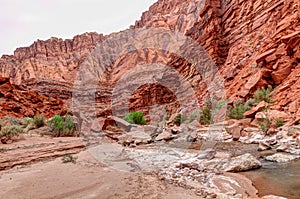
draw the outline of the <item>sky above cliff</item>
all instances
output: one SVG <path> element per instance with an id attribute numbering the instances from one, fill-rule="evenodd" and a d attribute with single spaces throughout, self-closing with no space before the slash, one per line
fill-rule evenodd
<path id="1" fill-rule="evenodd" d="M 36 39 L 46 40 L 53 36 L 66 39 L 85 32 L 95 32 L 107 34 L 123 30 L 127 28 L 140 18 L 142 12 L 147 10 L 156 0 L 69 0 L 1 0 L 0 15 L 0 56 L 4 54 L 12 54 L 17 47 L 22 47 L 31 45 Z"/>

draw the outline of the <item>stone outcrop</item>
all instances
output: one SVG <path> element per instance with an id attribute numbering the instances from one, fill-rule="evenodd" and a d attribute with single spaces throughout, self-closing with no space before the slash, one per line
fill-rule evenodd
<path id="1" fill-rule="evenodd" d="M 293 120 L 299 120 L 299 95 L 300 83 L 299 79 L 300 67 L 300 27 L 299 0 L 293 0 L 256 1 L 248 0 L 244 1 L 212 0 L 203 1 L 199 0 L 191 0 L 187 1 L 181 0 L 160 0 L 153 4 L 130 29 L 141 28 L 163 28 L 180 33 L 192 38 L 202 46 L 214 61 L 224 79 L 224 85 L 226 89 L 226 97 L 232 101 L 251 97 L 255 90 L 264 86 L 271 85 L 276 88 L 272 94 L 275 104 L 272 108 L 280 111 L 284 111 L 293 114 Z M 4 55 L 0 60 L 0 76 L 11 77 L 11 82 L 48 95 L 55 96 L 67 101 L 71 96 L 74 79 L 80 66 L 97 45 L 107 38 L 116 36 L 115 32 L 107 36 L 95 33 L 88 33 L 74 37 L 71 41 L 52 38 L 46 41 L 37 41 L 29 47 L 17 49 L 13 56 Z M 205 78 L 194 70 L 189 62 L 177 55 L 155 49 L 139 49 L 122 55 L 106 69 L 96 91 L 97 117 L 112 114 L 111 99 L 114 98 L 113 90 L 126 73 L 138 65 L 144 65 L 156 63 L 171 66 L 179 72 L 192 87 L 196 94 L 200 106 L 206 98 L 210 97 L 208 87 L 205 83 Z M 174 111 L 170 107 L 177 109 L 179 103 L 174 92 L 165 87 L 151 82 L 138 88 L 132 94 L 129 103 L 129 110 L 140 110 L 148 114 L 154 104 L 160 104 L 159 110 L 165 110 L 170 113 Z M 125 89 L 117 95 L 115 107 L 124 107 L 121 96 L 127 92 L 126 85 L 122 84 Z M 141 80 L 144 73 L 140 72 L 131 76 L 130 82 L 135 82 Z M 121 109 L 123 115 L 127 109 Z M 163 76 L 165 80 L 171 76 Z"/>
<path id="2" fill-rule="evenodd" d="M 23 118 L 24 117 L 32 117 L 37 114 L 40 114 L 46 117 L 51 117 L 56 114 L 64 114 L 67 112 L 67 108 L 62 101 L 56 98 L 50 97 L 43 95 L 41 95 L 36 92 L 22 89 L 18 86 L 11 84 L 8 78 L 0 78 L 0 118 L 7 116 Z"/>
<path id="3" fill-rule="evenodd" d="M 71 91 L 74 79 L 77 74 L 78 67 L 95 47 L 100 42 L 105 38 L 102 34 L 92 33 L 86 33 L 81 35 L 76 36 L 72 39 L 63 40 L 58 38 L 53 37 L 46 41 L 38 40 L 28 47 L 17 48 L 14 52 L 14 55 L 3 55 L 0 59 L 0 76 L 11 78 L 11 83 L 24 86 L 47 95 L 56 96 L 62 99 L 66 99 L 71 97 Z"/>
<path id="4" fill-rule="evenodd" d="M 77 153 L 81 151 L 86 147 L 80 138 L 50 138 L 46 136 L 42 138 L 39 136 L 30 136 L 24 135 L 23 139 L 17 144 L 3 145 L 0 144 L 1 155 L 0 160 L 0 171 L 5 169 L 9 169 L 16 166 L 30 164 L 38 161 L 57 158 L 58 157 L 64 156 L 68 154 L 72 154 Z"/>

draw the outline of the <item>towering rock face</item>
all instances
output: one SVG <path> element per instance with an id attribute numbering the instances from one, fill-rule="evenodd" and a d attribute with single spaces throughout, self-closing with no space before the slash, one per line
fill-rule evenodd
<path id="1" fill-rule="evenodd" d="M 10 77 L 11 83 L 28 87 L 29 88 L 43 93 L 49 95 L 57 96 L 63 99 L 68 99 L 71 95 L 71 90 L 73 81 L 80 63 L 84 60 L 95 47 L 100 42 L 104 39 L 103 35 L 95 33 L 87 33 L 82 35 L 76 36 L 72 39 L 62 40 L 63 39 L 54 38 L 44 41 L 39 40 L 35 42 L 30 46 L 16 49 L 13 56 L 4 55 L 0 60 L 0 76 L 5 77 Z"/>
<path id="2" fill-rule="evenodd" d="M 215 62 L 224 80 L 227 98 L 233 100 L 246 98 L 251 96 L 255 90 L 263 86 L 271 85 L 276 88 L 272 96 L 276 105 L 272 108 L 293 113 L 299 113 L 299 95 L 300 83 L 299 79 L 300 67 L 300 25 L 299 0 L 259 0 L 255 1 L 251 0 L 158 0 L 131 28 L 163 28 L 180 33 L 192 38 L 202 46 Z M 71 40 L 64 40 L 53 38 L 46 41 L 38 41 L 29 47 L 17 49 L 13 56 L 3 56 L 0 60 L 0 76 L 11 77 L 11 82 L 35 90 L 64 99 L 70 99 L 74 79 L 81 63 L 96 46 L 110 36 L 105 36 L 94 33 L 87 33 L 75 37 Z M 96 100 L 99 106 L 98 115 L 111 114 L 110 102 L 114 87 L 124 75 L 137 65 L 159 63 L 170 66 L 177 70 L 192 86 L 200 103 L 208 97 L 207 86 L 201 83 L 204 79 L 192 68 L 190 63 L 176 55 L 153 49 L 148 49 L 126 54 L 120 57 L 105 71 L 104 76 L 101 80 L 96 95 Z M 135 100 L 131 100 L 129 107 L 133 110 L 142 110 L 149 113 L 149 108 L 145 109 L 144 107 L 162 103 L 167 104 L 171 102 L 178 106 L 174 94 L 154 84 L 149 84 L 139 88 L 132 95 Z M 133 76 L 132 82 L 137 80 L 140 76 Z M 152 91 L 151 95 L 146 95 L 148 91 Z"/>
<path id="3" fill-rule="evenodd" d="M 276 88 L 273 93 L 273 97 L 276 104 L 275 109 L 287 111 L 291 113 L 296 113 L 299 109 L 299 73 L 300 67 L 299 52 L 300 36 L 299 32 L 300 26 L 300 0 L 253 1 L 249 0 L 243 1 L 225 1 L 209 0 L 207 1 L 175 1 L 171 3 L 166 1 L 159 1 L 151 7 L 149 11 L 143 14 L 142 19 L 136 22 L 135 27 L 163 27 L 182 32 L 186 35 L 191 37 L 200 43 L 212 57 L 217 65 L 225 81 L 225 85 L 227 92 L 227 97 L 232 100 L 237 99 L 243 99 L 252 95 L 255 90 L 264 86 L 271 85 Z M 179 58 L 168 63 L 169 65 L 182 68 L 189 67 Z M 196 5 L 201 5 L 199 11 L 192 8 Z M 190 19 L 194 19 L 192 25 L 187 25 L 186 21 L 191 22 Z M 161 9 L 169 12 L 160 12 Z M 189 16 L 191 15 L 198 16 L 195 18 Z M 172 23 L 167 23 L 173 18 Z M 192 10 L 192 14 L 188 12 Z M 186 24 L 182 26 L 179 24 Z"/>
<path id="4" fill-rule="evenodd" d="M 48 118 L 56 114 L 65 114 L 68 110 L 62 101 L 56 98 L 40 95 L 36 92 L 32 91 L 24 90 L 17 86 L 10 84 L 9 78 L 0 78 L 0 118 L 10 116 L 21 118 L 26 117 L 32 117 L 38 114 L 40 114 Z"/>

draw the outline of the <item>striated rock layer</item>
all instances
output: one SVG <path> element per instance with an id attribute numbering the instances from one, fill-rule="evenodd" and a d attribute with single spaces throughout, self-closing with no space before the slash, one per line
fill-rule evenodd
<path id="1" fill-rule="evenodd" d="M 19 86 L 13 85 L 10 83 L 8 78 L 0 78 L 0 118 L 7 116 L 22 118 L 25 117 L 32 117 L 36 115 L 36 114 L 40 114 L 48 118 L 56 114 L 64 114 L 67 112 L 67 108 L 62 101 L 56 98 L 50 97 L 43 95 L 41 95 L 36 92 L 28 90 L 21 89 Z"/>
<path id="2" fill-rule="evenodd" d="M 142 28 L 163 28 L 168 30 L 175 31 L 192 38 L 200 44 L 213 59 L 223 78 L 226 91 L 226 97 L 232 100 L 249 98 L 257 88 L 269 85 L 276 87 L 272 97 L 275 103 L 274 109 L 285 111 L 296 119 L 300 111 L 299 107 L 300 71 L 300 25 L 299 0 L 256 0 L 232 0 L 159 0 L 129 29 Z M 0 76 L 11 77 L 11 82 L 49 95 L 56 96 L 64 100 L 70 99 L 74 81 L 80 66 L 97 45 L 116 34 L 105 36 L 95 33 L 88 33 L 74 37 L 71 41 L 52 38 L 46 41 L 38 41 L 29 47 L 17 49 L 13 56 L 3 56 L 0 60 Z M 189 82 L 195 92 L 200 105 L 209 96 L 208 87 L 205 83 L 205 78 L 192 68 L 191 63 L 177 55 L 156 49 L 141 49 L 127 53 L 121 56 L 106 69 L 96 89 L 96 96 L 97 115 L 104 115 L 111 114 L 111 98 L 114 88 L 123 76 L 136 66 L 157 63 L 173 67 Z M 128 105 L 131 110 L 142 110 L 147 113 L 154 104 L 173 104 L 178 107 L 176 96 L 171 92 L 150 82 L 134 91 Z M 131 81 L 137 81 L 141 76 L 136 74 Z M 116 102 L 116 107 L 121 107 L 125 104 Z M 121 97 L 126 91 L 119 93 Z"/>

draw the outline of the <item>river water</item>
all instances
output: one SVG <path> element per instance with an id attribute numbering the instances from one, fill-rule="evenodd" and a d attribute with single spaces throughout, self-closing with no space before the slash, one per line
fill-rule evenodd
<path id="1" fill-rule="evenodd" d="M 267 195 L 271 194 L 285 197 L 289 199 L 300 199 L 300 160 L 296 160 L 288 163 L 283 163 L 263 162 L 262 168 L 256 170 L 239 173 L 246 176 L 252 181 L 254 186 L 258 189 L 260 197 L 261 196 Z"/>
<path id="2" fill-rule="evenodd" d="M 262 163 L 262 168 L 250 171 L 238 173 L 244 175 L 250 179 L 259 192 L 259 196 L 270 195 L 276 195 L 288 198 L 289 199 L 300 199 L 300 160 L 298 160 L 286 163 L 278 163 L 265 161 L 260 157 L 274 154 L 276 151 L 265 151 L 261 152 L 257 151 L 257 144 L 243 144 L 239 142 L 230 142 L 226 143 L 218 143 L 213 147 L 218 151 L 230 152 L 234 156 L 241 155 L 247 153 L 249 153 L 259 158 Z M 190 146 L 190 148 L 195 150 L 199 150 L 201 146 L 201 143 L 195 143 Z"/>

